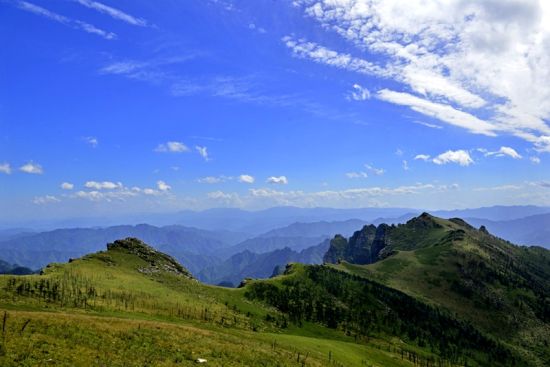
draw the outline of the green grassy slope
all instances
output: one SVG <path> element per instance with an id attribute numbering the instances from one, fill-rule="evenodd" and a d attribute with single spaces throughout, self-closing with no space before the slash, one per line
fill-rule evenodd
<path id="1" fill-rule="evenodd" d="M 412 296 L 424 302 L 442 307 L 479 327 L 484 331 L 505 342 L 525 359 L 536 365 L 544 366 L 550 359 L 550 252 L 541 248 L 526 248 L 515 246 L 491 235 L 484 230 L 475 229 L 459 219 L 443 220 L 426 214 L 404 225 L 394 227 L 386 240 L 388 244 L 384 251 L 393 254 L 372 264 L 365 265 L 351 264 L 344 261 L 334 267 L 345 272 L 379 282 Z"/>
<path id="2" fill-rule="evenodd" d="M 0 344 L 0 366 L 28 366 L 45 365 L 68 366 L 169 366 L 194 365 L 197 358 L 206 358 L 210 366 L 413 366 L 418 354 L 436 361 L 437 356 L 429 351 L 382 333 L 367 339 L 357 339 L 341 330 L 327 328 L 312 322 L 304 322 L 300 327 L 288 321 L 288 316 L 275 308 L 245 296 L 247 288 L 231 289 L 202 285 L 170 258 L 155 251 L 136 240 L 116 241 L 107 251 L 86 256 L 66 264 L 55 264 L 47 267 L 42 275 L 15 276 L 0 276 L 0 321 L 2 325 Z"/>

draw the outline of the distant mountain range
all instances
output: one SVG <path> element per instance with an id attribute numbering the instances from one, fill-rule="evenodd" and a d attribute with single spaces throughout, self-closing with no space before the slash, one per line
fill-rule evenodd
<path id="1" fill-rule="evenodd" d="M 297 262 L 305 264 L 321 264 L 324 256 L 329 247 L 329 240 L 327 239 L 316 246 L 310 247 L 299 252 L 293 250 L 287 247 L 269 252 L 259 254 L 246 250 L 232 256 L 228 259 L 220 264 L 203 269 L 198 275 L 198 279 L 207 283 L 214 284 L 219 284 L 227 286 L 237 286 L 244 278 L 267 278 L 275 273 L 279 273 L 278 269 L 284 269 L 285 265 L 292 262 Z"/>
<path id="2" fill-rule="evenodd" d="M 190 271 L 198 271 L 203 266 L 209 265 L 220 260 L 216 254 L 219 249 L 231 246 L 245 239 L 248 235 L 240 233 L 225 231 L 208 231 L 182 226 L 175 226 L 157 227 L 145 224 L 133 226 L 117 226 L 105 228 L 85 228 L 63 229 L 33 234 L 17 236 L 0 242 L 1 257 L 5 261 L 20 264 L 35 269 L 40 268 L 52 262 L 64 262 L 71 258 L 79 257 L 87 253 L 98 251 L 104 247 L 105 243 L 127 237 L 138 237 L 144 239 L 161 250 L 170 254 L 189 267 Z"/>
<path id="3" fill-rule="evenodd" d="M 11 264 L 6 262 L 2 260 L 0 260 L 0 274 L 24 275 L 32 274 L 33 272 L 31 269 L 17 265 L 18 264 Z"/>
<path id="4" fill-rule="evenodd" d="M 222 230 L 212 231 L 176 225 L 160 227 L 145 224 L 97 228 L 60 229 L 46 232 L 34 233 L 10 231 L 8 239 L 0 241 L 1 258 L 7 262 L 21 264 L 33 269 L 38 269 L 52 262 L 64 262 L 101 249 L 107 243 L 121 238 L 132 237 L 142 238 L 159 250 L 172 255 L 194 274 L 201 274 L 202 269 L 211 269 L 203 274 L 203 280 L 214 284 L 226 278 L 234 284 L 238 284 L 242 277 L 263 275 L 268 277 L 277 265 L 286 265 L 280 259 L 285 259 L 307 263 L 319 263 L 323 254 L 308 257 L 306 249 L 314 247 L 338 233 L 349 235 L 356 228 L 364 224 L 362 220 L 348 220 L 339 222 L 296 223 L 264 233 L 250 239 L 248 234 Z M 238 266 L 236 260 L 227 260 L 238 254 L 243 258 L 242 266 Z M 259 271 L 254 270 L 259 262 L 263 262 L 265 270 Z M 269 253 L 260 257 L 255 255 Z M 220 267 L 218 271 L 211 270 Z"/>
<path id="5" fill-rule="evenodd" d="M 502 238 L 517 244 L 526 245 L 539 245 L 550 249 L 550 213 L 545 214 L 533 215 L 524 218 L 500 221 L 493 221 L 485 219 L 475 218 L 467 218 L 466 221 L 473 225 L 478 226 L 484 225 L 490 232 Z"/>

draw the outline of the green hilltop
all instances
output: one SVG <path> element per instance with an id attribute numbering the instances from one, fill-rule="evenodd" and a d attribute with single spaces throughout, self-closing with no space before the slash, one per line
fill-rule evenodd
<path id="1" fill-rule="evenodd" d="M 61 264 L 50 264 L 40 275 L 0 276 L 0 307 L 3 324 L 0 342 L 0 365 L 117 366 L 168 366 L 195 365 L 198 358 L 204 358 L 212 366 L 544 366 L 549 357 L 549 254 L 545 249 L 516 247 L 456 219 L 447 221 L 424 214 L 401 226 L 365 226 L 348 240 L 338 235 L 333 240 L 324 260 L 333 264 L 312 266 L 289 264 L 283 274 L 267 280 L 247 280 L 237 290 L 202 284 L 174 259 L 133 238 L 115 241 L 106 250 Z"/>
<path id="2" fill-rule="evenodd" d="M 475 325 L 481 330 L 504 342 L 525 358 L 541 365 L 550 360 L 550 349 L 548 345 L 550 337 L 550 252 L 542 248 L 516 246 L 492 235 L 483 227 L 477 229 L 458 218 L 446 220 L 425 213 L 404 224 L 393 226 L 365 226 L 348 240 L 337 235 L 331 242 L 331 246 L 325 257 L 325 262 L 334 263 L 333 268 L 389 286 L 426 303 L 442 308 Z"/>

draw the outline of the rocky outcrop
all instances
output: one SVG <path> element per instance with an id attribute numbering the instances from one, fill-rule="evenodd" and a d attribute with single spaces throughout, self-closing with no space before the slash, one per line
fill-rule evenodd
<path id="1" fill-rule="evenodd" d="M 192 278 L 190 272 L 181 265 L 172 257 L 156 250 L 138 239 L 129 237 L 121 240 L 117 240 L 112 243 L 107 244 L 108 251 L 114 251 L 119 250 L 137 256 L 146 262 L 148 266 L 141 267 L 137 270 L 142 273 L 147 274 L 152 274 L 161 272 L 165 272 L 189 278 Z"/>

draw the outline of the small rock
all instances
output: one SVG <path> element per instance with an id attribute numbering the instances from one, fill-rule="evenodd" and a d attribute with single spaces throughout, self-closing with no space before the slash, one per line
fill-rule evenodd
<path id="1" fill-rule="evenodd" d="M 208 361 L 205 359 L 201 358 L 197 358 L 196 363 L 205 363 Z"/>

